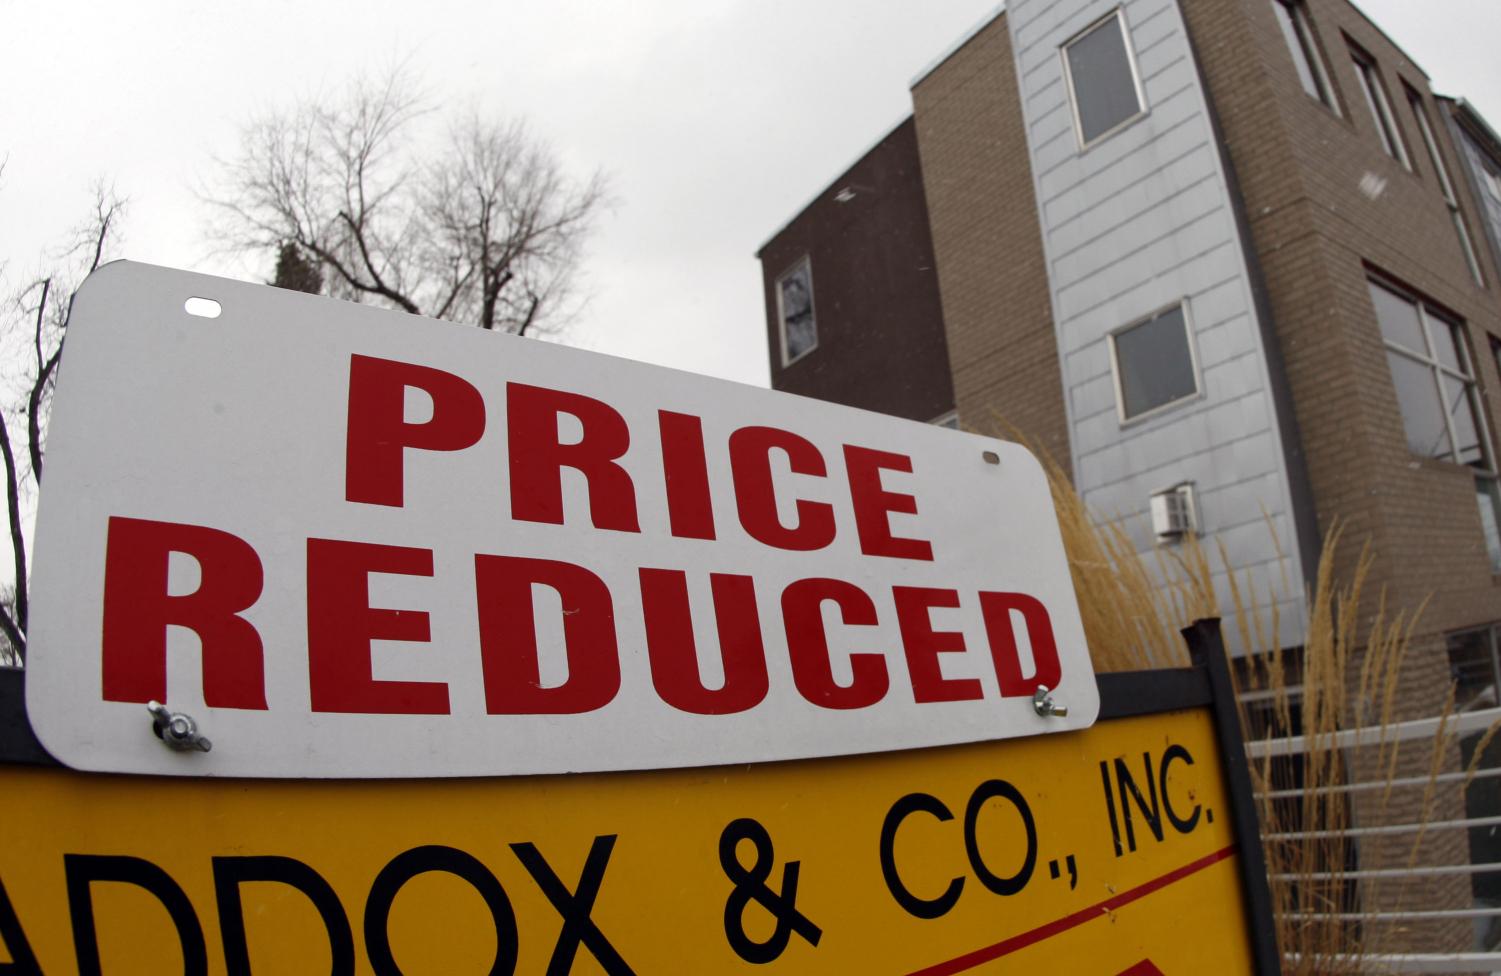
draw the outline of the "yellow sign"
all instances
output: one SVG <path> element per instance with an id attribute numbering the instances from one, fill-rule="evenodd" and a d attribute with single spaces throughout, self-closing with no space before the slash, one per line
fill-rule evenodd
<path id="1" fill-rule="evenodd" d="M 199 781 L 94 775 L 18 766 L 0 767 L 0 961 L 22 964 L 11 972 L 302 974 L 808 973 L 839 974 L 1055 973 L 1144 976 L 1252 972 L 1230 811 L 1209 711 L 1194 710 L 1106 722 L 1079 733 L 859 758 L 651 773 L 418 782 Z"/>

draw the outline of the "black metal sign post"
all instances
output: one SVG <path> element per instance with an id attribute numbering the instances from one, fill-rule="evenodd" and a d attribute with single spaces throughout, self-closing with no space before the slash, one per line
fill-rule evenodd
<path id="1" fill-rule="evenodd" d="M 35 736 L 26 713 L 24 695 L 24 670 L 0 666 L 0 763 L 35 765 L 57 765 L 56 761 L 47 753 Z"/>
<path id="2" fill-rule="evenodd" d="M 1225 783 L 1232 807 L 1233 828 L 1240 856 L 1240 874 L 1248 915 L 1248 930 L 1257 976 L 1280 976 L 1282 969 L 1264 850 L 1261 840 L 1252 781 L 1232 682 L 1218 618 L 1198 621 L 1182 632 L 1194 664 L 1191 668 L 1103 674 L 1098 676 L 1101 699 L 1100 722 L 1171 711 L 1208 707 L 1212 711 Z"/>
<path id="3" fill-rule="evenodd" d="M 1265 855 L 1261 840 L 1253 788 L 1234 689 L 1218 619 L 1200 620 L 1183 631 L 1196 670 L 1201 670 L 1209 680 L 1216 729 L 1224 775 L 1231 801 L 1236 839 L 1239 845 L 1242 883 L 1250 919 L 1250 935 L 1258 974 L 1280 974 L 1282 970 Z"/>

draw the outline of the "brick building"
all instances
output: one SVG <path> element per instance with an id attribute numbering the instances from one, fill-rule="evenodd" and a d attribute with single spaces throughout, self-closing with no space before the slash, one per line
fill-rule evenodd
<path id="1" fill-rule="evenodd" d="M 954 398 L 915 128 L 910 117 L 884 137 L 757 253 L 766 271 L 766 300 L 772 322 L 788 324 L 772 330 L 769 344 L 775 388 L 924 422 L 945 422 L 954 415 Z"/>
<path id="2" fill-rule="evenodd" d="M 1124 518 L 1140 553 L 1171 544 L 1181 524 L 1160 517 L 1170 508 L 1189 512 L 1192 530 L 1254 585 L 1263 609 L 1278 608 L 1283 647 L 1302 643 L 1305 587 L 1316 577 L 1320 540 L 1337 523 L 1349 540 L 1334 571 L 1347 578 L 1362 539 L 1376 554 L 1368 590 L 1384 588 L 1390 606 L 1427 606 L 1409 665 L 1410 700 L 1432 703 L 1458 675 L 1462 706 L 1494 705 L 1501 675 L 1501 493 L 1497 486 L 1501 399 L 1501 141 L 1469 104 L 1434 95 L 1425 72 L 1348 0 L 1010 0 L 911 83 L 913 116 L 761 249 L 774 387 L 928 420 L 949 391 L 963 427 L 996 434 L 1015 426 L 1069 465 L 1076 487 L 1095 511 Z M 839 265 L 897 245 L 868 236 L 919 224 L 879 287 L 923 310 L 876 300 L 877 314 L 840 317 L 868 295 Z M 785 357 L 786 287 L 793 277 L 817 293 L 797 358 Z M 948 375 L 917 369 L 912 343 L 942 333 Z M 870 166 L 918 176 L 866 194 L 855 185 Z M 839 224 L 840 212 L 862 206 L 860 224 Z"/>

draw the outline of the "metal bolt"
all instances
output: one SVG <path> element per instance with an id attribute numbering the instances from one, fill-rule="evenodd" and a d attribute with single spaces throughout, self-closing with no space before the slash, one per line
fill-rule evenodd
<path id="1" fill-rule="evenodd" d="M 1046 686 L 1039 686 L 1034 695 L 1032 700 L 1035 711 L 1041 717 L 1066 717 L 1068 713 L 1068 707 L 1055 701 L 1051 692 Z"/>
<path id="2" fill-rule="evenodd" d="M 161 702 L 149 701 L 147 708 L 152 717 L 154 734 L 168 747 L 178 752 L 193 751 L 209 752 L 212 747 L 211 741 L 206 737 L 198 733 L 195 721 L 185 713 L 169 711 Z"/>

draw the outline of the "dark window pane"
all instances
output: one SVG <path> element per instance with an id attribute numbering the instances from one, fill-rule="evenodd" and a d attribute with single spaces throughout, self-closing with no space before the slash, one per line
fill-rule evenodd
<path id="1" fill-rule="evenodd" d="M 1067 55 L 1082 139 L 1086 144 L 1142 111 L 1119 16 L 1112 16 L 1068 46 Z"/>
<path id="2" fill-rule="evenodd" d="M 1477 498 L 1486 546 L 1492 572 L 1501 575 L 1501 487 L 1495 477 L 1476 477 Z"/>
<path id="3" fill-rule="evenodd" d="M 1390 139 L 1384 114 L 1378 102 L 1370 70 L 1363 62 L 1355 60 L 1356 71 L 1368 108 L 1384 148 L 1388 154 L 1395 156 L 1395 151 Z"/>
<path id="4" fill-rule="evenodd" d="M 1467 376 L 1472 375 L 1466 366 L 1459 347 L 1459 339 L 1453 326 L 1429 312 L 1428 317 L 1435 354 L 1440 363 Z"/>
<path id="5" fill-rule="evenodd" d="M 1411 168 L 1387 100 L 1384 89 L 1373 65 L 1365 60 L 1362 55 L 1354 55 L 1354 62 L 1360 83 L 1384 149 L 1389 155 L 1398 160 L 1407 168 Z"/>
<path id="6" fill-rule="evenodd" d="M 1279 0 L 1272 0 L 1272 4 L 1294 62 L 1301 83 L 1308 94 L 1321 100 L 1325 100 L 1311 61 L 1311 53 L 1299 26 L 1295 21 L 1295 13 L 1288 5 Z"/>
<path id="7" fill-rule="evenodd" d="M 1406 299 L 1373 282 L 1370 289 L 1378 323 L 1385 339 L 1425 356 L 1428 354 L 1417 306 Z"/>
<path id="8" fill-rule="evenodd" d="M 1388 360 L 1398 399 L 1409 448 L 1419 456 L 1449 460 L 1453 453 L 1444 416 L 1444 410 L 1439 398 L 1435 373 L 1432 367 L 1393 351 L 1388 351 Z"/>
<path id="9" fill-rule="evenodd" d="M 1447 647 L 1451 668 L 1451 677 L 1456 686 L 1456 709 L 1463 710 L 1474 707 L 1494 707 L 1497 702 L 1496 671 L 1492 653 L 1490 629 L 1484 629 L 1451 635 L 1447 639 Z"/>
<path id="10" fill-rule="evenodd" d="M 1473 389 L 1471 385 L 1444 374 L 1442 381 L 1445 394 L 1445 405 L 1451 416 L 1454 435 L 1458 442 L 1456 446 L 1457 461 L 1463 464 L 1484 466 L 1486 461 L 1477 425 Z"/>
<path id="11" fill-rule="evenodd" d="M 1196 393 L 1197 388 L 1183 311 L 1180 306 L 1117 334 L 1114 339 L 1124 413 L 1128 419 Z"/>
<path id="12" fill-rule="evenodd" d="M 1456 708 L 1466 711 L 1497 706 L 1496 655 L 1501 628 L 1491 627 L 1449 636 L 1447 641 L 1452 675 L 1456 688 Z M 1501 815 L 1501 780 L 1481 776 L 1465 788 L 1465 816 L 1480 822 Z M 1482 730 L 1459 739 L 1461 767 L 1488 770 L 1501 766 L 1501 740 L 1494 740 Z M 1493 826 L 1483 825 L 1468 829 L 1470 864 L 1484 864 L 1501 862 L 1501 834 Z M 1472 894 L 1475 908 L 1488 909 L 1501 903 L 1501 879 L 1494 875 L 1476 874 L 1471 876 Z M 1475 926 L 1473 948 L 1477 951 L 1494 951 L 1501 935 L 1493 924 Z"/>
<path id="13" fill-rule="evenodd" d="M 783 276 L 779 283 L 781 311 L 785 338 L 786 359 L 789 363 L 815 347 L 818 342 L 812 302 L 811 271 L 809 264 L 805 262 Z"/>
<path id="14" fill-rule="evenodd" d="M 1420 95 L 1404 83 L 1410 107 L 1430 158 L 1430 162 L 1438 179 L 1445 199 L 1451 208 L 1457 205 L 1452 183 L 1447 168 L 1439 151 L 1430 120 Z"/>

